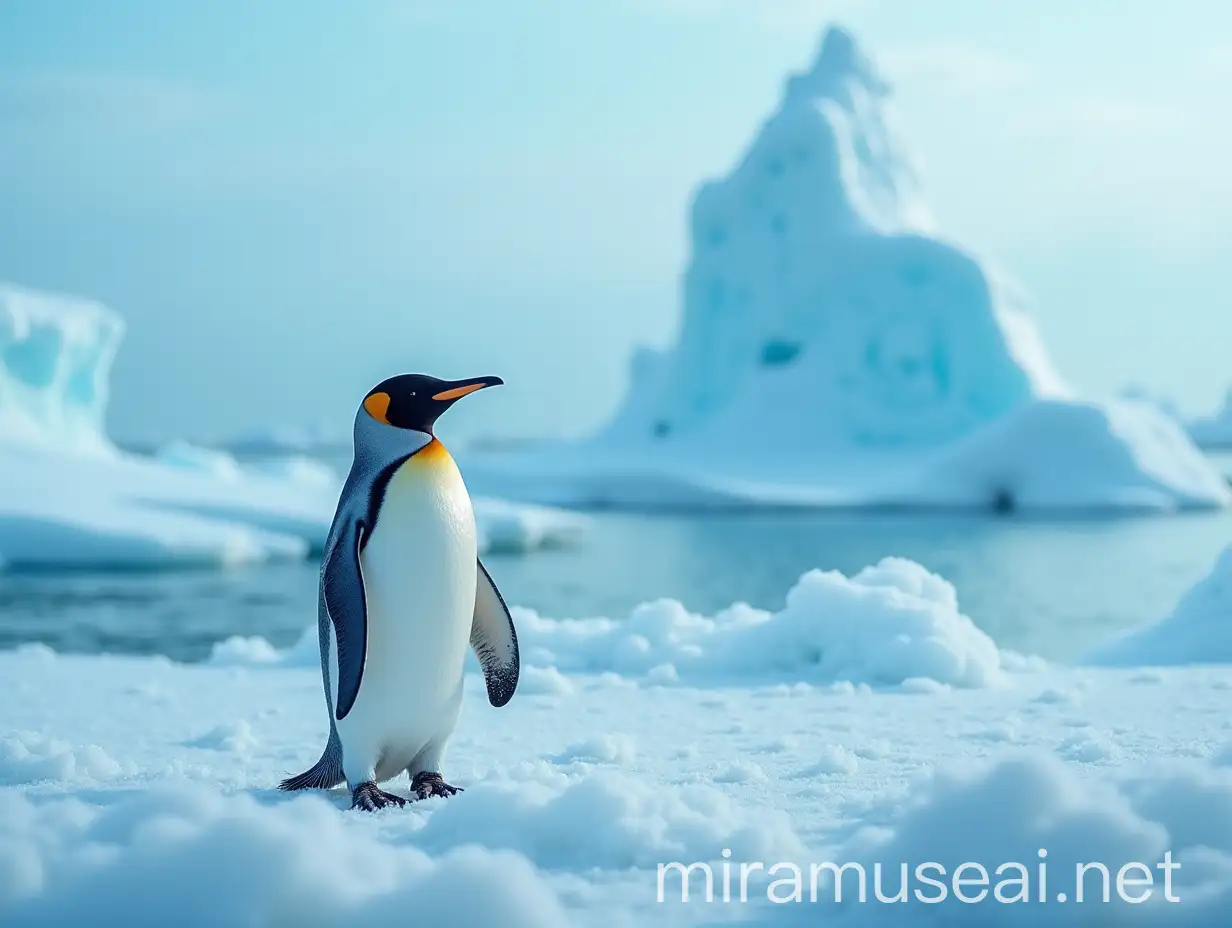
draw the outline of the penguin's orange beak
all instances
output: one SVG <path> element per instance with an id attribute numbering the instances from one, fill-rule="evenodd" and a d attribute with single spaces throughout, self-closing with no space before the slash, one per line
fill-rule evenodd
<path id="1" fill-rule="evenodd" d="M 453 401 L 487 387 L 504 384 L 500 377 L 488 376 L 461 381 L 456 381 L 447 388 L 433 395 L 432 399 L 438 401 Z"/>

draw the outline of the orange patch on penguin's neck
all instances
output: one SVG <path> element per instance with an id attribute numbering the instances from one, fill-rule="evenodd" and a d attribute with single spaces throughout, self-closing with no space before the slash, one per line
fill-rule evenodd
<path id="1" fill-rule="evenodd" d="M 439 464 L 451 460 L 451 456 L 446 448 L 437 438 L 433 437 L 430 442 L 411 457 L 410 462 L 425 465 Z"/>

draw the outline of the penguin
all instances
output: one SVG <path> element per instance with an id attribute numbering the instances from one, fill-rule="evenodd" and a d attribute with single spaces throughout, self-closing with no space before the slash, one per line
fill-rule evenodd
<path id="1" fill-rule="evenodd" d="M 520 665 L 516 630 L 504 599 L 479 558 L 473 506 L 456 463 L 434 433 L 435 422 L 457 399 L 504 382 L 496 376 L 449 381 L 426 375 L 406 374 L 383 380 L 363 398 L 354 421 L 354 456 L 325 545 L 319 578 L 318 623 L 322 675 L 330 725 L 327 745 L 315 766 L 280 783 L 280 790 L 328 789 L 347 782 L 353 810 L 374 811 L 408 801 L 377 786 L 406 771 L 414 798 L 447 797 L 461 791 L 443 780 L 440 762 L 458 718 L 463 692 L 463 668 L 468 648 L 473 649 L 482 668 L 489 702 L 497 708 L 508 704 L 518 684 Z"/>

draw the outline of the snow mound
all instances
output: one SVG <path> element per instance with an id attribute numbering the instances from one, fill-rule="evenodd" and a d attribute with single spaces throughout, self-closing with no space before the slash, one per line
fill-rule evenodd
<path id="1" fill-rule="evenodd" d="M 696 786 L 686 789 L 652 785 L 618 773 L 598 774 L 567 782 L 562 789 L 532 782 L 484 782 L 467 789 L 465 802 L 443 804 L 416 835 L 416 843 L 433 852 L 473 843 L 520 852 L 543 869 L 653 868 L 662 860 L 713 860 L 725 846 L 746 859 L 779 859 L 802 854 L 803 845 L 783 812 L 746 809 L 713 787 Z"/>
<path id="2" fill-rule="evenodd" d="M 319 631 L 315 624 L 305 628 L 296 644 L 284 650 L 277 649 L 266 639 L 260 636 L 246 636 L 234 635 L 213 645 L 208 664 L 221 667 L 251 667 L 268 666 L 297 667 L 319 667 Z"/>
<path id="3" fill-rule="evenodd" d="M 1055 757 L 1033 750 L 974 765 L 945 765 L 913 791 L 902 806 L 896 797 L 885 808 L 893 823 L 886 829 L 870 829 L 852 840 L 843 859 L 861 864 L 842 874 L 841 925 L 968 925 L 992 928 L 1027 925 L 1215 926 L 1222 923 L 1221 907 L 1232 901 L 1232 833 L 1225 828 L 1232 813 L 1232 776 L 1202 763 L 1105 779 L 1084 778 Z M 833 906 L 837 877 L 825 872 L 816 898 Z M 962 865 L 964 885 L 956 888 L 954 878 Z M 1117 877 L 1124 872 L 1123 897 L 1117 889 Z M 810 893 L 807 870 L 804 875 L 804 901 Z M 862 883 L 867 904 L 857 904 Z M 786 885 L 777 898 L 785 898 L 793 887 Z"/>
<path id="4" fill-rule="evenodd" d="M 119 317 L 98 303 L 42 294 L 0 284 L 0 567 L 86 567 L 90 568 L 208 566 L 304 558 L 323 544 L 343 480 L 325 465 L 296 455 L 244 465 L 227 452 L 176 441 L 149 457 L 120 452 L 107 438 L 104 428 L 110 366 L 124 331 Z M 477 525 L 484 551 L 519 552 L 575 543 L 587 526 L 581 516 L 487 499 L 475 501 Z"/>
<path id="5" fill-rule="evenodd" d="M 281 652 L 261 636 L 232 636 L 213 645 L 208 663 L 217 666 L 247 666 L 269 664 L 289 663 L 291 655 L 298 655 L 302 647 L 307 647 L 309 637 L 314 650 L 319 649 L 316 629 L 308 629 L 301 638 L 300 642 L 285 652 Z"/>
<path id="6" fill-rule="evenodd" d="M 813 765 L 804 770 L 802 775 L 810 777 L 834 775 L 838 774 L 847 775 L 855 775 L 859 769 L 859 758 L 850 750 L 838 745 L 826 745 L 822 752 L 820 759 Z"/>
<path id="7" fill-rule="evenodd" d="M 574 694 L 575 690 L 573 683 L 555 668 L 540 668 L 528 665 L 521 668 L 518 690 L 522 695 L 553 696 L 566 697 Z"/>
<path id="8" fill-rule="evenodd" d="M 110 446 L 103 430 L 108 395 L 110 368 L 124 332 L 123 320 L 99 303 L 71 297 L 41 293 L 0 283 L 0 442 L 16 441 L 44 443 L 86 451 L 108 450 Z"/>
<path id="9" fill-rule="evenodd" d="M 1192 664 L 1232 664 L 1232 544 L 1221 553 L 1211 572 L 1184 595 L 1170 615 L 1159 622 L 1131 632 L 1098 647 L 1086 656 L 1085 663 L 1095 665 L 1131 667 L 1168 666 Z"/>
<path id="10" fill-rule="evenodd" d="M 1196 419 L 1189 424 L 1189 432 L 1195 442 L 1201 447 L 1211 449 L 1232 449 L 1232 389 L 1229 389 L 1225 397 L 1222 408 L 1209 417 Z"/>
<path id="11" fill-rule="evenodd" d="M 1083 404 L 1055 369 L 1014 282 L 936 232 L 893 115 L 889 87 L 849 34 L 832 27 L 811 70 L 788 78 L 779 104 L 727 178 L 703 184 L 695 195 L 690 222 L 691 256 L 683 277 L 681 318 L 675 343 L 666 350 L 639 349 L 633 357 L 627 393 L 613 417 L 590 438 L 531 451 L 490 455 L 482 478 L 500 495 L 575 505 L 645 506 L 852 505 L 972 506 L 997 509 L 1096 507 L 1166 510 L 1229 505 L 1229 488 L 1182 431 L 1146 403 Z"/>
<path id="12" fill-rule="evenodd" d="M 662 684 L 754 681 L 827 683 L 837 681 L 893 686 L 918 677 L 966 688 L 992 687 L 1021 659 L 999 651 L 995 643 L 959 610 L 954 586 L 914 562 L 891 557 L 848 578 L 836 571 L 811 570 L 788 592 L 784 609 L 771 613 L 739 603 L 710 618 L 693 614 L 675 600 L 662 600 L 638 606 L 624 622 L 607 619 L 546 619 L 527 609 L 514 608 L 522 652 L 528 663 L 576 672 L 647 676 L 649 682 Z"/>
<path id="13" fill-rule="evenodd" d="M 111 924 L 208 926 L 291 925 L 303 926 L 440 924 L 471 928 L 499 924 L 513 928 L 549 928 L 571 924 L 554 893 L 523 856 L 467 846 L 435 859 L 419 850 L 380 841 L 374 832 L 351 826 L 330 804 L 316 797 L 299 797 L 277 806 L 262 806 L 248 796 L 224 797 L 201 787 L 159 787 L 104 809 L 67 799 L 39 805 L 16 793 L 0 793 L 0 907 L 6 927 L 107 923 Z"/>
<path id="14" fill-rule="evenodd" d="M 636 753 L 635 743 L 630 736 L 617 734 L 602 734 L 570 745 L 553 759 L 557 764 L 586 763 L 599 763 L 629 765 L 633 763 Z"/>
<path id="15" fill-rule="evenodd" d="M 34 732 L 20 731 L 0 739 L 0 785 L 11 786 L 48 781 L 62 781 L 78 779 L 101 779 L 116 776 L 122 772 L 123 767 L 96 744 L 77 749 L 64 742 Z"/>
<path id="16" fill-rule="evenodd" d="M 237 722 L 220 725 L 200 737 L 186 742 L 186 746 L 204 749 L 242 754 L 250 753 L 259 743 L 247 721 L 241 720 Z"/>

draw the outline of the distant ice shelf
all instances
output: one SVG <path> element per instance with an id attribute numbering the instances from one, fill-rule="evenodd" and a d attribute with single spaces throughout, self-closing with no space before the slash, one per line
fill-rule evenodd
<path id="1" fill-rule="evenodd" d="M 1085 400 L 1057 372 L 1016 285 L 1001 271 L 940 236 L 894 118 L 888 85 L 848 32 L 831 27 L 811 70 L 788 78 L 780 103 L 728 177 L 701 185 L 691 205 L 691 255 L 683 279 L 679 335 L 668 350 L 639 349 L 632 358 L 627 392 L 611 419 L 587 439 L 521 452 L 476 456 L 470 471 L 490 491 L 543 502 L 659 508 L 681 506 L 933 506 L 1164 511 L 1228 505 L 1229 488 L 1178 424 L 1150 403 L 1128 399 L 1104 403 Z"/>
<path id="2" fill-rule="evenodd" d="M 122 452 L 108 439 L 104 427 L 111 364 L 125 330 L 121 317 L 98 303 L 0 284 L 0 568 L 152 568 L 208 566 L 303 558 L 323 544 L 340 491 L 341 477 L 312 458 L 285 455 L 245 465 L 225 452 L 173 441 L 149 456 Z M 546 508 L 476 497 L 476 523 L 482 552 L 524 552 L 576 542 L 586 529 L 585 517 Z"/>
<path id="3" fill-rule="evenodd" d="M 341 478 L 311 459 L 293 459 L 246 466 L 224 453 L 176 445 L 154 458 L 123 453 L 77 456 L 40 446 L 15 445 L 0 441 L 0 569 L 77 568 L 85 569 L 219 567 L 258 562 L 304 559 L 323 545 L 341 486 Z M 576 514 L 495 499 L 473 499 L 481 553 L 520 553 L 577 543 L 587 531 L 586 519 Z"/>

